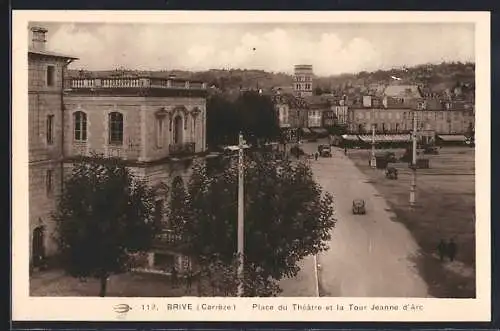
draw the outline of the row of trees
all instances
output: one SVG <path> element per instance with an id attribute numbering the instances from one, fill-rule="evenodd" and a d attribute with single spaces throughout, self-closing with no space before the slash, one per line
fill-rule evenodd
<path id="1" fill-rule="evenodd" d="M 257 145 L 262 142 L 272 141 L 279 138 L 280 134 L 278 120 L 278 116 L 271 98 L 252 91 L 240 93 L 238 98 L 234 100 L 230 100 L 221 95 L 214 95 L 207 99 L 207 143 L 212 147 L 223 145 L 230 145 L 237 144 L 239 132 L 243 132 L 247 141 L 253 145 Z"/>
<path id="2" fill-rule="evenodd" d="M 64 193 L 61 197 L 58 210 L 54 217 L 58 225 L 63 266 L 71 275 L 79 277 L 95 277 L 101 280 L 101 296 L 105 296 L 107 279 L 111 274 L 128 271 L 132 253 L 150 251 L 154 239 L 163 225 L 155 222 L 154 213 L 154 193 L 144 182 L 137 178 L 118 160 L 94 157 L 75 164 L 72 175 L 66 180 Z M 278 160 L 270 153 L 248 152 L 245 165 L 245 296 L 271 296 L 280 293 L 278 281 L 284 277 L 296 275 L 299 270 L 298 263 L 305 256 L 317 253 L 328 248 L 326 243 L 330 238 L 330 231 L 335 225 L 332 195 L 323 192 L 314 180 L 309 166 L 302 163 L 293 164 L 287 160 Z M 179 247 L 183 254 L 191 257 L 201 270 L 201 274 L 207 276 L 218 295 L 235 295 L 238 282 L 236 275 L 237 260 L 237 178 L 238 170 L 233 159 L 221 158 L 195 163 L 192 176 L 186 186 L 177 181 L 169 189 L 169 207 L 166 212 L 170 227 L 181 239 Z"/>

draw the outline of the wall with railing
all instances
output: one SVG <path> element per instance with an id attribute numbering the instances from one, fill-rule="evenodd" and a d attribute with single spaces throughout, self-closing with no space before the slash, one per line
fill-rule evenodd
<path id="1" fill-rule="evenodd" d="M 149 88 L 182 89 L 206 89 L 206 83 L 200 82 L 192 82 L 183 80 L 156 78 L 70 78 L 66 84 L 66 88 L 77 89 L 125 88 Z"/>

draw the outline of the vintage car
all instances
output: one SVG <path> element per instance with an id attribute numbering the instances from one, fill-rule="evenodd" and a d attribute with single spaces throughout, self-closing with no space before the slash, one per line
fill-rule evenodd
<path id="1" fill-rule="evenodd" d="M 319 156 L 324 157 L 332 157 L 331 146 L 329 145 L 324 145 L 322 144 L 318 146 L 318 150 Z"/>
<path id="2" fill-rule="evenodd" d="M 392 167 L 388 167 L 385 172 L 386 178 L 391 179 L 398 179 L 398 170 L 396 168 Z"/>
<path id="3" fill-rule="evenodd" d="M 430 154 L 435 155 L 439 154 L 438 148 L 434 146 L 426 146 L 424 149 L 423 153 L 426 154 Z"/>
<path id="4" fill-rule="evenodd" d="M 354 199 L 352 205 L 352 210 L 353 214 L 366 214 L 365 201 L 361 199 Z"/>

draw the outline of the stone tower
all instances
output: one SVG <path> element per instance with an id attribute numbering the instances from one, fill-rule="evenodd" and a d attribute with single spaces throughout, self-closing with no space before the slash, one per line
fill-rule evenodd
<path id="1" fill-rule="evenodd" d="M 295 65 L 294 70 L 294 80 L 293 91 L 296 96 L 311 96 L 313 89 L 313 65 Z"/>

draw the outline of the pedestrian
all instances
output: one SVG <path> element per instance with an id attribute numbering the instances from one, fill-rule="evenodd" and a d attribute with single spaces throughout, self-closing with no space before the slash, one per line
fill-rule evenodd
<path id="1" fill-rule="evenodd" d="M 443 261 L 446 254 L 447 245 L 446 244 L 443 239 L 441 239 L 437 247 L 437 248 L 439 255 L 441 261 Z"/>
<path id="2" fill-rule="evenodd" d="M 455 239 L 450 239 L 449 244 L 448 242 L 447 253 L 449 258 L 452 263 L 455 259 L 457 252 L 457 246 L 454 240 Z"/>
<path id="3" fill-rule="evenodd" d="M 178 279 L 178 273 L 174 265 L 171 270 L 171 277 L 172 285 L 174 288 L 177 287 Z"/>
<path id="4" fill-rule="evenodd" d="M 317 161 L 318 159 L 318 153 L 317 151 L 314 155 L 315 160 Z"/>
<path id="5" fill-rule="evenodd" d="M 347 146 L 345 146 L 344 149 L 344 153 L 347 157 Z"/>

